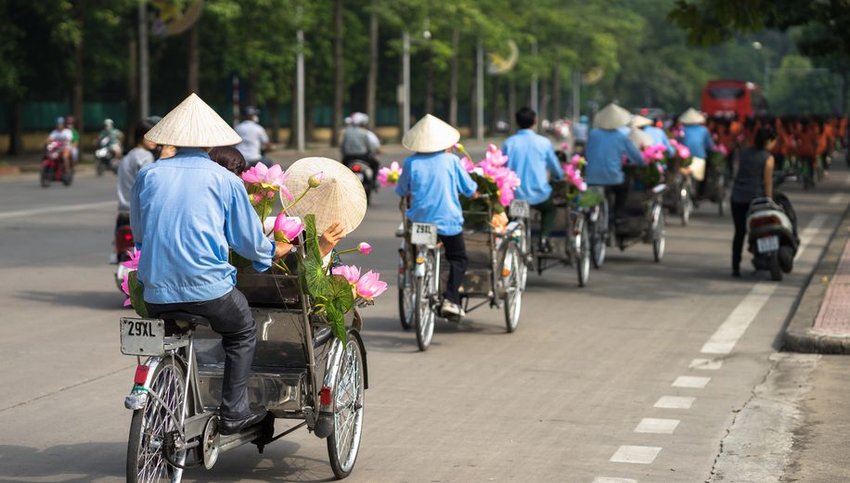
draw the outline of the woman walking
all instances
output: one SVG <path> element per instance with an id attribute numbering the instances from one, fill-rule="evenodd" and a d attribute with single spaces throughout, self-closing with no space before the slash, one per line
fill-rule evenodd
<path id="1" fill-rule="evenodd" d="M 750 203 L 753 199 L 763 197 L 773 198 L 773 182 L 774 160 L 771 151 L 775 145 L 777 136 L 773 128 L 767 125 L 756 131 L 753 145 L 741 151 L 738 171 L 735 178 L 731 196 L 731 206 L 734 225 L 734 234 L 732 250 L 732 276 L 740 278 L 740 265 L 744 240 L 747 230 L 746 221 Z"/>

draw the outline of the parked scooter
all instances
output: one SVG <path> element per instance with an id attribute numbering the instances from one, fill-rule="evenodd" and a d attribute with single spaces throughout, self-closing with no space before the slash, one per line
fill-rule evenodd
<path id="1" fill-rule="evenodd" d="M 61 181 L 65 186 L 69 186 L 72 182 L 73 178 L 73 168 L 68 172 L 66 172 L 62 156 L 65 149 L 65 144 L 60 141 L 51 141 L 46 146 L 44 151 L 40 176 L 40 183 L 42 187 L 47 188 L 54 181 Z"/>
<path id="2" fill-rule="evenodd" d="M 790 273 L 793 269 L 794 259 L 798 250 L 799 240 L 797 233 L 796 216 L 788 198 L 783 193 L 776 193 L 773 200 L 769 198 L 756 198 L 751 203 L 747 218 L 749 251 L 753 254 L 753 265 L 758 270 L 769 270 L 772 280 L 779 281 L 783 279 L 783 273 Z"/>
<path id="3" fill-rule="evenodd" d="M 370 202 L 372 193 L 375 189 L 374 178 L 375 180 L 375 174 L 369 163 L 365 160 L 357 158 L 353 158 L 344 163 L 354 173 L 361 182 L 366 193 L 367 203 L 368 205 Z"/>
<path id="4" fill-rule="evenodd" d="M 115 153 L 110 144 L 112 139 L 108 136 L 102 136 L 98 142 L 98 148 L 95 152 L 96 166 L 96 172 L 97 176 L 102 176 L 107 169 L 117 174 L 118 167 L 115 158 Z"/>

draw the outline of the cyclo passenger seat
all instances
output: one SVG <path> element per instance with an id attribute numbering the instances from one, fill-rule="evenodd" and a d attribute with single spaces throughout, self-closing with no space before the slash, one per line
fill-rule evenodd
<path id="1" fill-rule="evenodd" d="M 195 329 L 199 324 L 210 328 L 210 322 L 206 317 L 199 315 L 181 311 L 175 311 L 171 312 L 164 312 L 158 316 L 165 321 L 166 335 L 171 335 L 177 332 L 186 332 Z"/>

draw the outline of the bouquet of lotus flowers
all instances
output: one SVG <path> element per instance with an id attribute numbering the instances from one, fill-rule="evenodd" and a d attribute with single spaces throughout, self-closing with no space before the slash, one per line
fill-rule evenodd
<path id="1" fill-rule="evenodd" d="M 689 148 L 675 139 L 671 139 L 670 141 L 674 148 L 675 152 L 674 156 L 674 160 L 678 162 L 680 167 L 687 167 L 691 164 L 692 156 Z"/>
<path id="2" fill-rule="evenodd" d="M 561 166 L 564 172 L 564 179 L 560 182 L 553 182 L 552 184 L 557 193 L 565 197 L 568 203 L 581 207 L 589 207 L 601 202 L 602 198 L 595 192 L 588 191 L 588 186 L 583 177 L 583 171 L 587 163 L 586 159 L 581 154 L 574 154 L 569 160 L 561 163 Z"/>
<path id="3" fill-rule="evenodd" d="M 292 195 L 284 185 L 287 176 L 280 166 L 276 164 L 269 168 L 262 163 L 258 163 L 244 172 L 241 177 L 245 184 L 249 194 L 249 198 L 257 213 L 262 221 L 272 213 L 275 200 L 279 194 L 282 199 L 286 198 L 289 202 L 293 200 Z"/>
<path id="4" fill-rule="evenodd" d="M 645 147 L 641 152 L 645 166 L 638 171 L 638 177 L 645 185 L 650 187 L 658 185 L 660 182 L 666 167 L 666 158 L 667 148 L 662 143 Z"/>
<path id="5" fill-rule="evenodd" d="M 719 143 L 715 143 L 714 147 L 709 154 L 709 165 L 716 167 L 721 167 L 725 166 L 726 162 L 729 152 L 727 147 L 723 144 Z"/>
<path id="6" fill-rule="evenodd" d="M 378 171 L 377 180 L 380 186 L 384 188 L 391 185 L 394 186 L 398 183 L 402 170 L 398 162 L 394 160 L 389 167 L 383 167 Z"/>
<path id="7" fill-rule="evenodd" d="M 487 203 L 494 213 L 499 214 L 504 213 L 506 208 L 514 198 L 514 193 L 520 184 L 520 180 L 514 171 L 506 166 L 508 157 L 493 144 L 489 145 L 484 159 L 477 163 L 473 163 L 469 154 L 461 144 L 456 144 L 455 148 L 462 156 L 461 161 L 464 167 L 478 186 L 478 194 L 487 194 L 486 199 L 476 200 L 462 199 L 464 209 L 468 210 L 481 203 Z"/>

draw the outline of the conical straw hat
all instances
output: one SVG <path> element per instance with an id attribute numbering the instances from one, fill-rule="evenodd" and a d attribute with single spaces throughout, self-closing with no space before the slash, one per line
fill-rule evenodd
<path id="1" fill-rule="evenodd" d="M 704 115 L 695 109 L 691 107 L 686 111 L 679 117 L 679 122 L 683 124 L 704 124 L 706 120 Z"/>
<path id="2" fill-rule="evenodd" d="M 402 145 L 409 150 L 421 153 L 431 153 L 445 150 L 455 145 L 460 140 L 460 134 L 455 128 L 438 118 L 430 114 L 427 114 L 422 118 L 403 136 Z"/>
<path id="3" fill-rule="evenodd" d="M 319 186 L 308 191 L 304 198 L 287 211 L 287 215 L 304 218 L 308 213 L 316 216 L 317 231 L 321 236 L 334 222 L 339 222 L 343 225 L 346 235 L 356 229 L 364 218 L 367 207 L 366 194 L 361 182 L 351 170 L 339 162 L 328 158 L 320 157 L 307 157 L 294 162 L 286 171 L 287 177 L 284 183 L 293 196 L 298 197 L 308 186 L 308 179 L 321 171 L 322 178 Z M 288 202 L 284 201 L 284 207 Z"/>
<path id="4" fill-rule="evenodd" d="M 598 112 L 594 118 L 594 127 L 602 129 L 611 130 L 622 127 L 628 124 L 632 116 L 627 110 L 613 103 L 611 103 Z"/>
<path id="5" fill-rule="evenodd" d="M 635 115 L 631 122 L 631 126 L 636 128 L 640 128 L 651 125 L 653 124 L 652 120 L 646 117 L 639 115 Z"/>
<path id="6" fill-rule="evenodd" d="M 170 145 L 178 147 L 206 147 L 229 146 L 240 143 L 242 139 L 219 115 L 196 94 L 192 93 L 186 99 L 173 109 L 163 118 L 145 135 L 145 139 L 161 145 Z"/>
<path id="7" fill-rule="evenodd" d="M 649 146 L 654 145 L 652 137 L 640 129 L 633 126 L 630 130 L 629 134 L 629 138 L 635 146 L 639 149 Z"/>

